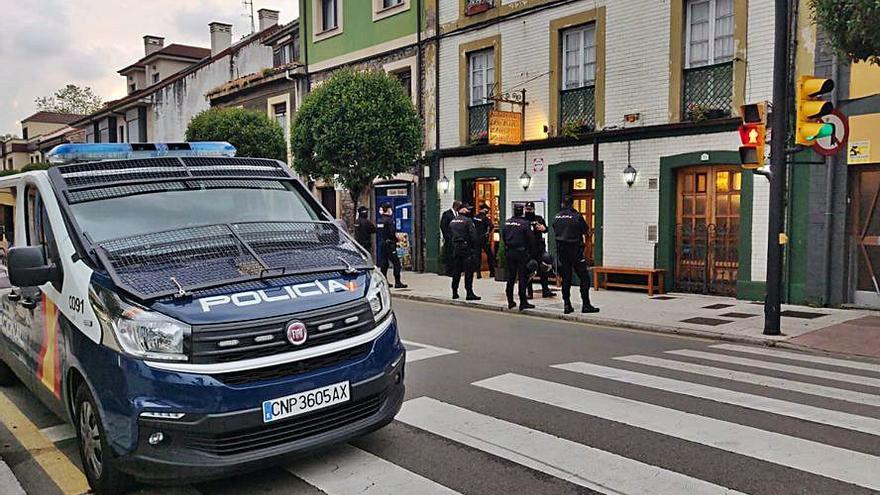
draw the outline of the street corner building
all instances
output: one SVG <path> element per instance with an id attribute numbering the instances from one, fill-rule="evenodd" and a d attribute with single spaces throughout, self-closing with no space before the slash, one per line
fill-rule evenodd
<path id="1" fill-rule="evenodd" d="M 662 269 L 667 289 L 761 300 L 765 293 L 769 186 L 767 179 L 740 166 L 739 110 L 742 104 L 772 99 L 774 3 L 743 0 L 601 1 L 546 1 L 452 0 L 439 2 L 436 135 L 426 201 L 427 265 L 430 270 L 441 270 L 439 216 L 457 199 L 474 204 L 488 203 L 496 226 L 512 213 L 513 203 L 535 201 L 538 213 L 552 219 L 563 195 L 570 194 L 593 231 L 584 254 L 595 266 Z M 838 191 L 840 244 L 825 262 L 815 254 L 826 248 L 821 217 L 826 205 L 823 157 L 808 150 L 795 155 L 789 177 L 785 293 L 789 302 L 852 303 L 871 269 L 864 275 L 846 272 L 848 256 L 845 193 Z M 798 73 L 810 74 L 828 65 L 829 51 L 809 20 L 808 2 L 800 2 Z M 878 266 L 877 253 L 865 258 Z M 872 174 L 862 182 L 876 183 Z M 842 270 L 828 270 L 835 262 Z M 877 298 L 863 304 L 878 305 Z"/>

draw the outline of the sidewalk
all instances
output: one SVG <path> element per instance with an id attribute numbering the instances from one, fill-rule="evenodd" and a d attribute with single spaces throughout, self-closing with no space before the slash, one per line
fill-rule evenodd
<path id="1" fill-rule="evenodd" d="M 675 293 L 649 297 L 643 292 L 604 290 L 591 290 L 592 303 L 601 309 L 600 314 L 580 314 L 579 294 L 575 286 L 572 296 L 576 312 L 568 315 L 563 315 L 563 303 L 559 289 L 555 298 L 537 297 L 531 301 L 538 308 L 524 312 L 530 315 L 640 330 L 706 337 L 723 340 L 798 348 L 809 348 L 831 352 L 880 358 L 880 313 L 870 311 L 815 308 L 783 304 L 782 336 L 763 336 L 763 304 L 723 297 Z M 451 299 L 450 278 L 428 273 L 405 272 L 404 281 L 410 288 L 393 290 L 396 298 L 457 305 L 463 305 L 485 309 L 518 313 L 516 309 L 508 310 L 503 283 L 484 278 L 475 281 L 474 290 L 483 300 L 474 302 Z M 536 297 L 540 292 L 540 287 L 536 284 Z"/>

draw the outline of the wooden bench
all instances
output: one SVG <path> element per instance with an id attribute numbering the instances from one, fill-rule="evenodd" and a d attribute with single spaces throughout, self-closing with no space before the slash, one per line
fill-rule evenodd
<path id="1" fill-rule="evenodd" d="M 636 268 L 597 266 L 592 268 L 593 274 L 593 287 L 597 289 L 612 287 L 621 288 L 640 289 L 647 290 L 649 296 L 653 296 L 655 292 L 655 281 L 657 284 L 657 293 L 664 294 L 664 269 L 646 268 Z M 643 276 L 646 277 L 646 284 L 608 282 L 608 274 L 631 275 Z M 604 284 L 600 285 L 600 274 L 605 274 L 604 280 L 601 280 Z"/>

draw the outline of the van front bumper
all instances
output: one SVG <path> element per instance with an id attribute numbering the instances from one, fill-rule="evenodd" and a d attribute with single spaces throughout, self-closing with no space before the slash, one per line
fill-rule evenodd
<path id="1" fill-rule="evenodd" d="M 403 381 L 405 359 L 402 353 L 397 364 L 381 374 L 351 385 L 351 399 L 345 403 L 286 419 L 264 424 L 261 408 L 216 414 L 187 415 L 180 420 L 161 420 L 141 417 L 138 421 L 138 441 L 136 450 L 114 460 L 120 469 L 140 480 L 153 483 L 180 483 L 182 479 L 188 482 L 224 477 L 234 473 L 253 470 L 284 462 L 305 453 L 331 445 L 345 442 L 378 429 L 390 423 L 402 406 L 405 389 Z M 164 440 L 155 445 L 149 444 L 149 438 L 160 431 Z"/>

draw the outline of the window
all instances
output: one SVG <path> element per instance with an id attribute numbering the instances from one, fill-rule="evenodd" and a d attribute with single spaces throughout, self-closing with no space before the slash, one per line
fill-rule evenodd
<path id="1" fill-rule="evenodd" d="M 28 128 L 26 127 L 22 127 L 22 138 L 23 140 L 27 140 L 29 139 L 28 134 Z"/>
<path id="2" fill-rule="evenodd" d="M 486 142 L 488 138 L 488 119 L 490 110 L 495 106 L 489 98 L 493 95 L 495 82 L 494 49 L 491 48 L 474 52 L 468 54 L 468 141 L 472 143 L 478 143 Z"/>
<path id="3" fill-rule="evenodd" d="M 403 0 L 382 0 L 382 5 L 383 9 L 385 9 L 404 4 Z"/>
<path id="4" fill-rule="evenodd" d="M 465 8 L 465 15 L 474 15 L 486 11 L 494 6 L 494 0 L 467 0 Z"/>
<path id="5" fill-rule="evenodd" d="M 563 59 L 564 63 L 563 80 L 563 89 L 572 89 L 595 85 L 596 75 L 596 57 L 595 24 L 568 29 L 562 33 Z"/>
<path id="6" fill-rule="evenodd" d="M 160 74 L 154 72 L 152 75 L 152 82 L 154 83 L 158 83 L 160 79 Z"/>
<path id="7" fill-rule="evenodd" d="M 391 75 L 396 78 L 403 88 L 408 97 L 412 98 L 412 76 L 411 71 L 408 67 L 407 69 L 395 72 L 394 71 Z"/>
<path id="8" fill-rule="evenodd" d="M 127 142 L 125 138 L 126 134 L 125 133 L 125 126 L 123 125 L 118 126 L 117 142 L 122 143 L 123 143 Z"/>
<path id="9" fill-rule="evenodd" d="M 60 270 L 62 266 L 59 252 L 45 206 L 38 191 L 35 186 L 27 186 L 26 191 L 25 226 L 26 239 L 28 246 L 45 246 L 44 254 L 46 262 L 52 261 Z M 56 289 L 60 291 L 62 287 L 60 282 L 52 282 Z"/>
<path id="10" fill-rule="evenodd" d="M 561 87 L 559 98 L 559 124 L 561 129 L 583 130 L 595 128 L 595 92 L 597 65 L 596 24 L 590 23 L 561 31 L 561 58 L 562 62 Z"/>
<path id="11" fill-rule="evenodd" d="M 291 61 L 288 59 L 289 53 L 286 49 L 286 45 L 275 49 L 273 55 L 273 65 L 276 67 L 282 66 L 287 64 Z"/>
<path id="12" fill-rule="evenodd" d="M 131 83 L 129 86 L 129 93 L 132 93 L 136 91 L 136 85 L 135 83 Z"/>
<path id="13" fill-rule="evenodd" d="M 494 73 L 494 49 L 486 49 L 468 54 L 469 92 L 469 106 L 481 105 L 487 103 L 487 98 L 493 94 L 493 90 L 495 78 Z"/>
<path id="14" fill-rule="evenodd" d="M 734 48 L 734 23 L 733 0 L 689 0 L 687 4 L 686 47 L 686 68 L 691 68 L 733 61 Z"/>
<path id="15" fill-rule="evenodd" d="M 337 0 L 321 0 L 321 31 L 328 31 L 338 27 L 337 16 L 338 12 L 337 5 Z"/>
<path id="16" fill-rule="evenodd" d="M 288 131 L 287 118 L 287 103 L 279 103 L 272 106 L 275 121 L 279 124 L 284 131 L 286 136 Z"/>

